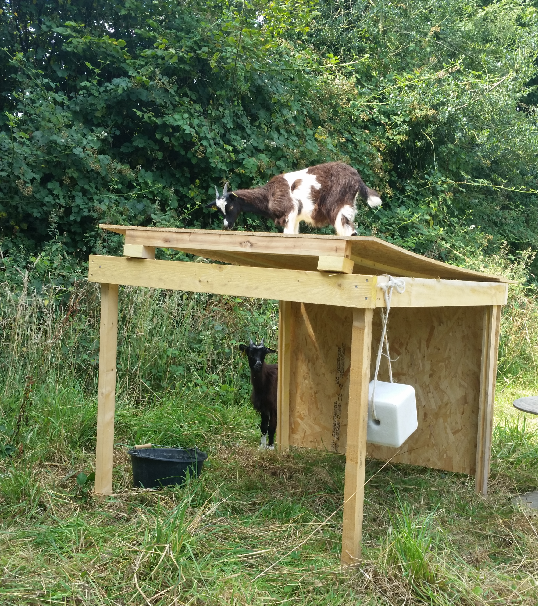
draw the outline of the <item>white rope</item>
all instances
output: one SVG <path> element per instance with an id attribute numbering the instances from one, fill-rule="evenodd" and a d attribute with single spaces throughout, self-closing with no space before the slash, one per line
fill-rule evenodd
<path id="1" fill-rule="evenodd" d="M 385 310 L 380 308 L 382 323 L 382 332 L 377 355 L 373 389 L 372 394 L 369 400 L 369 415 L 374 421 L 378 421 L 375 408 L 375 392 L 377 380 L 383 349 L 383 345 L 385 345 L 385 355 L 388 361 L 390 382 L 393 382 L 389 345 L 387 337 L 388 316 L 390 311 L 392 292 L 394 288 L 401 294 L 405 291 L 405 280 L 396 278 L 389 275 L 387 283 L 378 285 L 384 290 Z"/>

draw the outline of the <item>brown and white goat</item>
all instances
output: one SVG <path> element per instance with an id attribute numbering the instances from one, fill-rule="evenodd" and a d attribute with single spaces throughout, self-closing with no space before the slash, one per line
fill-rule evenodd
<path id="1" fill-rule="evenodd" d="M 276 224 L 283 228 L 284 233 L 299 234 L 299 223 L 303 221 L 317 227 L 333 225 L 337 235 L 346 236 L 358 235 L 354 224 L 356 211 L 355 204 L 358 195 L 372 208 L 381 205 L 382 201 L 378 193 L 365 185 L 358 172 L 352 167 L 341 162 L 330 162 L 305 169 L 275 176 L 266 185 L 250 189 L 228 192 L 227 183 L 220 196 L 216 187 L 216 200 L 207 206 L 218 207 L 224 216 L 224 229 L 232 229 L 240 212 L 250 212 L 259 214 L 274 220 Z"/>
<path id="2" fill-rule="evenodd" d="M 265 347 L 262 338 L 261 345 L 256 345 L 250 340 L 249 346 L 240 343 L 239 347 L 247 356 L 251 374 L 251 382 L 252 386 L 251 401 L 255 410 L 261 414 L 261 423 L 260 428 L 261 434 L 260 449 L 274 449 L 274 440 L 277 424 L 277 398 L 278 364 L 265 364 L 265 356 L 269 353 L 276 353 L 275 350 Z M 269 441 L 267 445 L 267 432 Z"/>

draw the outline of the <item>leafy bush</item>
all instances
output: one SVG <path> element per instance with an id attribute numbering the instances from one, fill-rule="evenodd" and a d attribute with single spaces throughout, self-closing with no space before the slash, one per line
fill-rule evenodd
<path id="1" fill-rule="evenodd" d="M 7 274 L 15 258 L 19 267 L 30 267 L 41 252 L 62 249 L 84 263 L 89 252 L 114 250 L 118 239 L 98 232 L 98 222 L 189 227 L 219 227 L 220 219 L 204 207 L 214 194 L 213 186 L 229 180 L 232 187 L 248 187 L 263 182 L 276 173 L 334 159 L 348 161 L 360 171 L 368 184 L 380 190 L 386 203 L 377 212 L 360 209 L 360 233 L 372 233 L 416 251 L 445 260 L 454 260 L 453 249 L 480 250 L 486 237 L 488 254 L 506 242 L 511 253 L 537 246 L 536 128 L 534 102 L 536 7 L 501 0 L 483 5 L 473 0 L 413 1 L 403 4 L 300 0 L 272 2 L 146 2 L 142 0 L 99 3 L 90 10 L 82 0 L 69 2 L 37 0 L 0 13 L 0 189 L 0 242 Z M 239 229 L 276 229 L 263 218 L 242 215 Z"/>

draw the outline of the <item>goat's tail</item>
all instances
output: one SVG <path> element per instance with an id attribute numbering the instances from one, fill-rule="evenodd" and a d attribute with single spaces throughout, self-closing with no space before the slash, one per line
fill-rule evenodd
<path id="1" fill-rule="evenodd" d="M 360 177 L 359 178 L 360 180 L 358 193 L 360 196 L 371 208 L 380 206 L 382 204 L 382 200 L 378 192 L 370 188 L 364 183 Z"/>

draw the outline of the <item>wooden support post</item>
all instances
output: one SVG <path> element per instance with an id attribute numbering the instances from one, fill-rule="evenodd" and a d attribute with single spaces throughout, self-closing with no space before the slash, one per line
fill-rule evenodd
<path id="1" fill-rule="evenodd" d="M 116 374 L 117 330 L 118 308 L 118 285 L 102 283 L 101 288 L 101 314 L 99 368 L 97 432 L 95 482 L 95 493 L 99 495 L 112 494 L 112 488 L 114 422 Z"/>
<path id="2" fill-rule="evenodd" d="M 343 518 L 342 550 L 341 561 L 345 566 L 354 563 L 361 557 L 361 547 L 366 451 L 366 439 L 368 412 L 368 395 L 370 375 L 370 364 L 373 309 L 354 309 L 353 313 L 348 408 L 348 417 Z"/>
<path id="3" fill-rule="evenodd" d="M 291 328 L 291 301 L 279 301 L 279 330 L 278 353 L 278 385 L 277 408 L 277 443 L 279 452 L 285 452 L 289 449 L 290 431 L 289 420 L 290 359 L 291 351 L 291 340 L 290 336 Z"/>
<path id="4" fill-rule="evenodd" d="M 501 306 L 493 305 L 484 308 L 482 352 L 482 364 L 480 384 L 476 462 L 475 491 L 479 494 L 486 496 L 490 466 L 491 444 L 493 425 L 494 400 L 497 366 L 497 356 L 499 340 Z"/>

